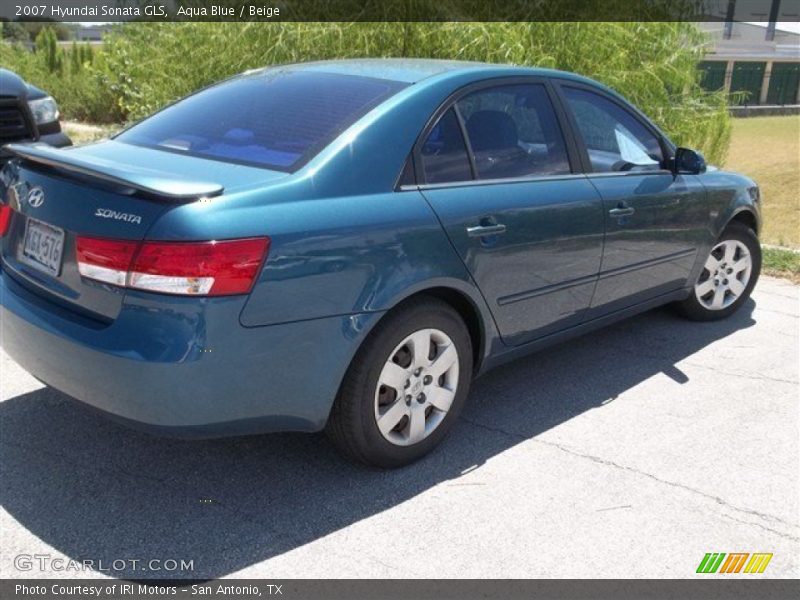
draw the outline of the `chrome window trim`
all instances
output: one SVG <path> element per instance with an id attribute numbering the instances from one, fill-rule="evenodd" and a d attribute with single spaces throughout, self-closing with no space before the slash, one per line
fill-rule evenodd
<path id="1" fill-rule="evenodd" d="M 598 178 L 621 177 L 651 175 L 669 175 L 673 176 L 675 175 L 672 171 L 661 168 L 657 170 L 641 171 L 616 171 L 606 172 L 586 173 L 587 178 L 591 179 Z"/>
<path id="2" fill-rule="evenodd" d="M 455 182 L 446 182 L 434 184 L 420 184 L 412 186 L 401 186 L 400 191 L 440 189 L 495 185 L 533 183 L 547 181 L 586 179 L 586 173 L 569 173 L 556 175 L 528 177 L 506 178 L 502 178 L 487 180 L 470 180 Z"/>
<path id="3" fill-rule="evenodd" d="M 534 183 L 542 181 L 551 181 L 585 179 L 642 176 L 667 175 L 674 176 L 671 171 L 664 169 L 649 171 L 608 172 L 594 173 L 574 173 L 545 176 L 510 178 L 501 178 L 489 180 L 468 180 L 456 182 L 446 182 L 435 184 L 410 184 L 397 187 L 397 191 L 404 192 L 467 187 L 521 183 Z"/>

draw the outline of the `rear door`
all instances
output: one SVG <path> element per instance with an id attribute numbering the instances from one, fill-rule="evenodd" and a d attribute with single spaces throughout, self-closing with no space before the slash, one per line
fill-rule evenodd
<path id="1" fill-rule="evenodd" d="M 603 238 L 603 204 L 596 190 L 576 168 L 577 157 L 571 138 L 565 137 L 562 122 L 547 83 L 539 78 L 490 81 L 467 89 L 441 109 L 415 149 L 415 164 L 421 191 L 439 217 L 451 241 L 486 298 L 505 342 L 514 345 L 578 324 L 588 308 L 600 266 Z"/>
<path id="2" fill-rule="evenodd" d="M 628 307 L 685 286 L 690 270 L 694 264 L 698 246 L 706 237 L 707 212 L 704 208 L 705 191 L 695 175 L 674 175 L 667 167 L 671 149 L 655 129 L 622 102 L 597 88 L 570 83 L 560 83 L 560 91 L 580 141 L 589 180 L 602 196 L 606 233 L 602 265 L 596 290 L 587 319 Z"/>

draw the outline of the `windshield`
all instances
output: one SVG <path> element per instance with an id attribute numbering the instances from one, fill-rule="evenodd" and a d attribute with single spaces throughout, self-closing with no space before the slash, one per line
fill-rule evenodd
<path id="1" fill-rule="evenodd" d="M 116 141 L 173 152 L 285 171 L 293 171 L 303 165 L 364 114 L 407 85 L 396 81 L 330 73 L 282 70 L 265 72 L 232 80 L 199 92 L 157 113 L 117 136 Z"/>

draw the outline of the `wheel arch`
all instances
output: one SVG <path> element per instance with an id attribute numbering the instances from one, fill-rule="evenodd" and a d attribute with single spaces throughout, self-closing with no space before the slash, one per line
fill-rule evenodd
<path id="1" fill-rule="evenodd" d="M 403 308 L 408 303 L 421 297 L 432 297 L 444 302 L 456 311 L 466 324 L 472 344 L 474 374 L 478 373 L 499 337 L 494 320 L 480 292 L 465 281 L 436 278 L 419 284 L 408 289 L 388 303 L 388 308 L 361 339 L 359 347 L 368 339 L 375 327 L 389 315 Z"/>
<path id="2" fill-rule="evenodd" d="M 733 214 L 726 224 L 726 227 L 733 223 L 740 223 L 749 228 L 758 235 L 759 231 L 759 221 L 754 212 L 747 208 L 742 208 Z"/>
<path id="3" fill-rule="evenodd" d="M 494 344 L 500 340 L 494 321 L 479 292 L 475 289 L 470 289 L 466 283 L 458 281 L 440 281 L 436 280 L 414 288 L 396 299 L 387 310 L 383 311 L 379 318 L 372 322 L 367 330 L 363 332 L 345 370 L 341 376 L 335 397 L 339 395 L 347 373 L 352 366 L 361 349 L 380 323 L 390 315 L 401 309 L 410 302 L 425 297 L 435 298 L 446 303 L 456 311 L 466 324 L 472 344 L 473 362 L 473 376 L 478 375 L 482 366 L 486 363 Z"/>
<path id="4" fill-rule="evenodd" d="M 408 302 L 423 297 L 431 297 L 443 301 L 456 311 L 464 322 L 468 329 L 472 346 L 473 366 L 475 373 L 479 370 L 483 360 L 487 338 L 484 320 L 479 309 L 468 295 L 452 287 L 442 286 L 436 286 L 418 291 L 403 299 L 394 309 L 399 309 Z"/>

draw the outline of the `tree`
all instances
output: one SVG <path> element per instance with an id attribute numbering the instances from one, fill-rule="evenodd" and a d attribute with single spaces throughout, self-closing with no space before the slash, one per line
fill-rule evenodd
<path id="1" fill-rule="evenodd" d="M 28 32 L 31 39 L 36 39 L 43 29 L 51 29 L 54 33 L 56 40 L 69 40 L 71 36 L 70 28 L 64 24 L 48 18 L 37 18 L 39 19 L 28 18 L 32 20 L 21 22 L 21 24 Z"/>
<path id="2" fill-rule="evenodd" d="M 81 69 L 82 65 L 81 54 L 81 49 L 74 40 L 70 50 L 70 66 L 72 74 L 77 74 Z"/>
<path id="3" fill-rule="evenodd" d="M 56 34 L 51 28 L 47 27 L 40 30 L 35 42 L 35 51 L 43 56 L 44 64 L 51 73 L 62 71 L 63 62 L 61 56 L 62 52 L 58 49 Z"/>
<path id="4" fill-rule="evenodd" d="M 14 43 L 30 43 L 30 37 L 28 32 L 20 23 L 12 21 L 5 21 L 0 22 L 0 26 L 2 26 L 2 39 Z"/>
<path id="5" fill-rule="evenodd" d="M 94 54 L 90 44 L 88 42 L 80 46 L 81 64 L 93 64 Z"/>

